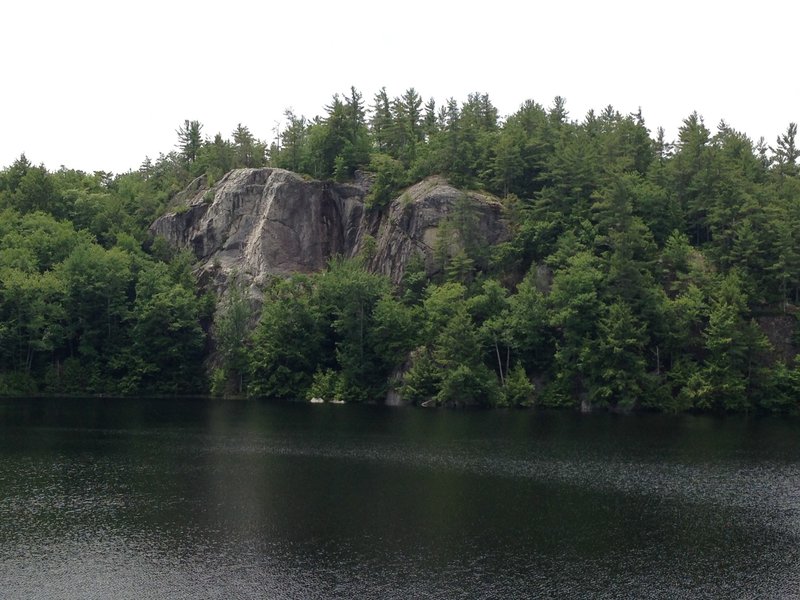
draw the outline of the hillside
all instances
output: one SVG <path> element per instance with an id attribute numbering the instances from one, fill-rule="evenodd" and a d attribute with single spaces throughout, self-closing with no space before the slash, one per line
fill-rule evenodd
<path id="1" fill-rule="evenodd" d="M 713 133 L 696 113 L 686 117 L 674 142 L 649 131 L 641 114 L 622 115 L 610 107 L 573 121 L 560 97 L 548 109 L 529 100 L 516 113 L 500 119 L 487 95 L 471 94 L 465 102 L 425 103 L 414 89 L 392 100 L 379 91 L 368 111 L 358 91 L 335 97 L 322 116 L 310 120 L 292 114 L 272 145 L 255 139 L 240 125 L 232 140 L 203 138 L 199 121 L 187 121 L 179 131 L 178 149 L 123 175 L 44 170 L 21 158 L 0 173 L 0 294 L 0 393 L 170 394 L 209 391 L 258 396 L 373 401 L 386 397 L 424 404 L 540 405 L 614 409 L 797 411 L 800 394 L 800 371 L 795 361 L 796 304 L 800 293 L 800 180 L 794 123 L 770 146 L 721 123 Z"/>

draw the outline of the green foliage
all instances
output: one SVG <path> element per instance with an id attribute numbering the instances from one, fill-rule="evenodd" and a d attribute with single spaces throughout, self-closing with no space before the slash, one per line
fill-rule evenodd
<path id="1" fill-rule="evenodd" d="M 419 311 L 409 307 L 402 303 L 389 293 L 384 293 L 374 306 L 372 313 L 372 325 L 368 332 L 368 343 L 375 353 L 378 366 L 381 372 L 387 372 L 391 370 L 401 362 L 419 342 L 419 333 L 417 322 Z"/>
<path id="2" fill-rule="evenodd" d="M 416 333 L 411 309 L 390 295 L 388 281 L 384 278 L 367 272 L 359 261 L 333 260 L 327 271 L 307 278 L 295 278 L 275 283 L 266 297 L 261 320 L 254 336 L 250 362 L 251 383 L 248 390 L 252 395 L 282 398 L 299 397 L 318 397 L 351 401 L 373 400 L 385 393 L 389 374 L 413 347 Z"/>
<path id="3" fill-rule="evenodd" d="M 131 393 L 184 393 L 203 390 L 202 353 L 205 343 L 194 293 L 195 281 L 191 275 L 173 273 L 166 264 L 152 262 L 131 235 L 118 231 L 115 245 L 109 249 L 97 244 L 87 231 L 76 231 L 70 222 L 58 221 L 48 214 L 37 212 L 22 215 L 6 209 L 0 232 L 0 372 L 5 382 L 16 381 L 6 392 L 22 393 L 32 387 L 44 392 L 124 394 Z M 178 313 L 165 301 L 151 308 L 151 318 L 160 322 L 144 328 L 144 281 L 158 281 L 165 290 L 179 282 L 183 295 L 181 309 Z M 74 185 L 85 185 L 87 178 L 78 172 L 60 171 L 59 180 Z M 195 338 L 190 344 L 183 335 L 188 330 Z M 171 359 L 157 353 L 160 346 Z M 154 275 L 161 264 L 160 278 Z"/>
<path id="4" fill-rule="evenodd" d="M 248 128 L 240 123 L 232 133 L 232 143 L 233 161 L 235 166 L 249 168 L 257 168 L 265 165 L 266 159 L 266 145 L 254 137 Z"/>
<path id="5" fill-rule="evenodd" d="M 309 400 L 319 399 L 327 401 L 340 401 L 342 389 L 340 374 L 332 369 L 317 370 L 314 374 L 312 382 L 306 394 L 306 399 Z"/>
<path id="6" fill-rule="evenodd" d="M 219 181 L 237 162 L 234 146 L 231 142 L 222 138 L 221 134 L 217 133 L 211 142 L 207 141 L 198 149 L 196 160 L 197 166 L 197 170 L 206 174 L 208 177 L 210 186 L 211 181 Z"/>
<path id="7" fill-rule="evenodd" d="M 645 326 L 637 321 L 629 306 L 623 302 L 616 302 L 607 308 L 598 325 L 598 337 L 596 342 L 588 345 L 584 356 L 580 357 L 582 361 L 592 367 L 590 393 L 593 402 L 628 408 L 635 406 L 639 403 L 647 390 L 644 350 L 647 344 Z"/>
<path id="8" fill-rule="evenodd" d="M 314 374 L 323 364 L 324 340 L 319 309 L 313 301 L 311 284 L 306 278 L 298 278 L 275 282 L 265 296 L 261 319 L 253 337 L 253 346 L 249 356 L 250 384 L 247 391 L 252 395 L 279 398 L 301 398 L 306 396 Z"/>
<path id="9" fill-rule="evenodd" d="M 400 390 L 402 395 L 407 401 L 417 404 L 422 404 L 431 400 L 435 397 L 442 380 L 442 372 L 432 357 L 428 349 L 421 347 L 411 354 L 411 367 L 404 375 Z"/>
<path id="10" fill-rule="evenodd" d="M 404 303 L 411 305 L 419 302 L 422 300 L 428 281 L 424 260 L 420 255 L 415 253 L 410 259 L 407 264 L 400 287 L 401 296 Z"/>
<path id="11" fill-rule="evenodd" d="M 333 98 L 320 117 L 308 118 L 289 112 L 270 147 L 240 123 L 229 137 L 203 138 L 200 121 L 186 120 L 177 129 L 177 147 L 124 174 L 90 173 L 62 168 L 53 173 L 21 156 L 0 173 L 0 393 L 170 394 L 209 391 L 276 397 L 371 401 L 381 399 L 391 378 L 401 377 L 400 393 L 416 403 L 504 405 L 530 405 L 536 380 L 536 402 L 542 405 L 721 411 L 798 411 L 799 367 L 786 359 L 797 346 L 786 331 L 769 332 L 783 349 L 773 352 L 757 320 L 795 313 L 800 302 L 800 159 L 794 122 L 768 147 L 722 123 L 712 132 L 696 112 L 685 119 L 673 144 L 660 128 L 652 138 L 640 113 L 625 115 L 609 106 L 575 121 L 560 96 L 547 108 L 531 100 L 501 119 L 487 94 L 470 94 L 465 101 L 427 102 L 413 87 L 395 97 L 380 89 L 367 114 L 361 94 L 353 88 Z M 192 255 L 151 237 L 147 227 L 171 205 L 190 182 L 219 183 L 230 169 L 268 165 L 344 182 L 366 168 L 373 186 L 366 202 L 378 213 L 396 197 L 410 211 L 412 198 L 401 190 L 429 175 L 439 175 L 465 190 L 439 223 L 434 251 L 412 256 L 399 287 L 365 269 L 375 263 L 376 241 L 366 237 L 357 260 L 333 260 L 326 272 L 272 283 L 265 291 L 260 323 L 251 330 L 249 294 L 236 284 L 214 309 L 208 295 L 198 294 Z M 491 248 L 482 246 L 482 210 L 468 189 L 481 189 L 502 197 L 509 237 Z M 204 363 L 213 369 L 209 383 L 204 376 Z"/>
<path id="12" fill-rule="evenodd" d="M 497 406 L 502 396 L 496 377 L 484 364 L 476 367 L 470 367 L 464 364 L 459 364 L 444 374 L 438 393 L 435 398 L 438 403 L 444 405 L 463 405 L 484 404 L 490 406 Z"/>
<path id="13" fill-rule="evenodd" d="M 535 387 L 530 381 L 522 365 L 518 364 L 510 371 L 502 390 L 501 403 L 506 406 L 510 406 L 529 407 L 533 405 Z"/>
<path id="14" fill-rule="evenodd" d="M 7 396 L 35 396 L 38 391 L 37 383 L 34 377 L 27 373 L 17 372 L 7 372 L 5 373 L 0 373 L 0 397 Z"/>
<path id="15" fill-rule="evenodd" d="M 790 123 L 785 132 L 777 137 L 776 149 L 773 148 L 775 169 L 777 176 L 781 179 L 792 177 L 796 177 L 800 172 L 800 166 L 796 163 L 800 157 L 800 149 L 796 146 L 797 127 L 797 123 Z"/>
<path id="16" fill-rule="evenodd" d="M 464 193 L 457 197 L 450 211 L 438 224 L 436 242 L 433 250 L 434 258 L 438 267 L 444 274 L 446 280 L 468 284 L 472 281 L 474 271 L 479 268 L 485 268 L 488 263 L 489 250 L 482 244 L 480 234 L 480 218 L 477 201 L 468 194 Z"/>
<path id="17" fill-rule="evenodd" d="M 448 260 L 445 268 L 446 280 L 450 282 L 458 282 L 468 284 L 472 281 L 475 268 L 474 262 L 464 251 L 460 251 L 453 256 Z"/>
<path id="18" fill-rule="evenodd" d="M 433 345 L 433 357 L 445 372 L 460 366 L 473 367 L 479 364 L 481 360 L 481 349 L 478 331 L 467 311 L 466 306 L 463 304 L 457 308 L 455 313 L 444 325 L 435 337 Z"/>
<path id="19" fill-rule="evenodd" d="M 328 335 L 335 348 L 335 356 L 343 381 L 351 400 L 368 400 L 383 392 L 388 374 L 384 368 L 370 337 L 369 333 L 375 321 L 374 312 L 379 301 L 388 291 L 388 283 L 385 278 L 367 272 L 359 263 L 354 261 L 333 260 L 327 271 L 316 280 L 316 298 L 322 314 L 326 316 L 329 324 Z"/>
<path id="20" fill-rule="evenodd" d="M 768 383 L 763 391 L 761 398 L 760 407 L 773 412 L 791 412 L 796 413 L 800 407 L 800 362 L 796 359 L 794 365 L 790 366 L 781 361 L 776 364 L 775 368 L 771 371 Z"/>
<path id="21" fill-rule="evenodd" d="M 202 125 L 197 120 L 185 120 L 183 125 L 176 131 L 179 141 L 178 146 L 181 150 L 182 156 L 187 163 L 194 163 L 200 150 L 202 143 L 202 139 L 201 135 Z"/>
<path id="22" fill-rule="evenodd" d="M 505 318 L 506 335 L 517 359 L 529 372 L 544 372 L 548 367 L 553 357 L 553 334 L 550 328 L 546 296 L 536 287 L 536 273 L 533 269 L 518 286 L 515 294 L 508 299 L 509 308 Z"/>
<path id="23" fill-rule="evenodd" d="M 229 285 L 226 296 L 221 299 L 214 315 L 214 337 L 216 341 L 221 364 L 220 371 L 227 384 L 216 383 L 217 390 L 223 392 L 230 391 L 238 395 L 243 394 L 245 387 L 245 375 L 248 369 L 248 340 L 250 331 L 251 309 L 245 286 L 235 274 Z"/>
<path id="24" fill-rule="evenodd" d="M 426 291 L 423 306 L 425 318 L 425 339 L 430 340 L 463 308 L 467 290 L 461 283 L 446 283 L 438 286 L 432 284 Z"/>
<path id="25" fill-rule="evenodd" d="M 372 155 L 369 164 L 369 170 L 374 173 L 374 180 L 369 194 L 366 199 L 367 206 L 379 208 L 385 206 L 403 186 L 408 184 L 407 176 L 401 162 L 388 155 L 378 153 Z"/>
<path id="26" fill-rule="evenodd" d="M 200 325 L 200 305 L 193 290 L 172 279 L 166 265 L 156 263 L 143 271 L 136 285 L 136 298 L 132 308 L 133 325 L 131 335 L 133 341 L 128 359 L 137 367 L 133 375 L 137 381 L 137 387 L 148 393 L 173 395 L 199 393 L 206 389 L 202 365 L 202 355 L 205 343 L 205 335 Z"/>
<path id="27" fill-rule="evenodd" d="M 422 307 L 422 316 L 426 325 L 421 341 L 427 342 L 415 350 L 410 357 L 411 366 L 405 374 L 400 392 L 410 401 L 420 403 L 434 401 L 439 404 L 455 405 L 478 404 L 495 406 L 503 401 L 497 377 L 484 362 L 485 348 L 482 334 L 470 314 L 464 286 L 456 283 L 447 283 L 440 286 L 430 287 Z M 487 298 L 477 299 L 472 308 L 489 304 Z"/>
<path id="28" fill-rule="evenodd" d="M 352 87 L 349 94 L 343 98 L 337 94 L 333 96 L 331 104 L 326 107 L 327 116 L 317 118 L 309 122 L 303 117 L 298 118 L 291 112 L 286 113 L 288 125 L 281 135 L 281 145 L 274 147 L 272 159 L 277 166 L 294 169 L 320 179 L 332 178 L 341 181 L 351 178 L 357 168 L 368 165 L 370 161 L 371 141 L 366 121 L 362 95 Z"/>
<path id="29" fill-rule="evenodd" d="M 557 330 L 555 358 L 556 376 L 562 386 L 575 400 L 586 393 L 593 366 L 586 362 L 591 356 L 586 350 L 597 336 L 597 326 L 602 314 L 602 304 L 599 292 L 603 281 L 599 260 L 587 252 L 582 252 L 569 259 L 566 267 L 556 272 L 550 297 L 549 325 Z"/>

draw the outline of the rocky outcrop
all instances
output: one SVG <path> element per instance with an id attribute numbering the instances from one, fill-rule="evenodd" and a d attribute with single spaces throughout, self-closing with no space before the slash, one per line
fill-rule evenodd
<path id="1" fill-rule="evenodd" d="M 506 240 L 509 234 L 507 225 L 503 217 L 502 204 L 487 196 L 476 192 L 465 192 L 450 186 L 444 178 L 436 176 L 426 179 L 409 188 L 390 204 L 379 224 L 376 240 L 376 251 L 370 262 L 370 267 L 373 271 L 385 274 L 395 282 L 399 281 L 413 256 L 418 255 L 424 259 L 427 272 L 431 274 L 441 267 L 436 262 L 437 244 L 446 243 L 445 254 L 457 253 L 464 245 L 460 229 L 466 227 L 470 229 L 469 235 L 477 244 L 491 246 Z"/>
<path id="2" fill-rule="evenodd" d="M 363 252 L 372 270 L 386 275 L 396 282 L 400 280 L 413 255 L 422 256 L 429 271 L 435 271 L 434 249 L 444 230 L 453 238 L 453 227 L 442 226 L 453 221 L 454 211 L 468 209 L 476 243 L 493 245 L 508 238 L 508 229 L 499 203 L 485 195 L 457 190 L 440 177 L 429 178 L 409 188 L 382 210 L 368 210 L 365 201 L 370 188 L 366 177 L 350 185 L 310 180 L 284 169 L 235 169 L 210 188 L 200 178 L 179 196 L 180 205 L 153 223 L 151 232 L 178 248 L 188 248 L 196 255 L 205 280 L 222 287 L 234 271 L 245 277 L 257 287 L 268 277 L 322 270 L 332 256 L 351 257 Z M 458 238 L 455 234 L 455 243 L 447 245 L 451 251 L 458 248 Z"/>
<path id="3" fill-rule="evenodd" d="M 191 249 L 199 261 L 202 271 L 225 277 L 234 270 L 258 284 L 268 275 L 285 275 L 298 272 L 310 272 L 322 269 L 333 254 L 351 255 L 357 244 L 357 239 L 363 219 L 363 190 L 357 186 L 338 185 L 306 180 L 292 172 L 276 169 L 240 169 L 229 172 L 217 185 L 210 188 L 199 186 L 194 195 L 186 197 L 184 204 L 156 221 L 151 227 L 153 234 L 162 236 L 175 247 Z"/>

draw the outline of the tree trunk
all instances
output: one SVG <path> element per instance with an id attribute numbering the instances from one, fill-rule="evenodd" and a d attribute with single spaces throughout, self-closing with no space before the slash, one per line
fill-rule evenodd
<path id="1" fill-rule="evenodd" d="M 495 338 L 494 345 L 498 362 L 498 366 L 501 382 L 501 384 L 504 388 L 505 384 L 505 379 L 503 373 L 503 367 L 498 345 Z"/>

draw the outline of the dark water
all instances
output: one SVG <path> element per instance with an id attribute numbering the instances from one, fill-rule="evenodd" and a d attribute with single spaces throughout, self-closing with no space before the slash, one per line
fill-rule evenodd
<path id="1" fill-rule="evenodd" d="M 628 598 L 800 598 L 800 421 L 778 419 L 592 415 L 558 413 L 433 411 L 356 406 L 278 405 L 251 402 L 18 400 L 0 402 L 0 598 L 10 598 Z"/>

